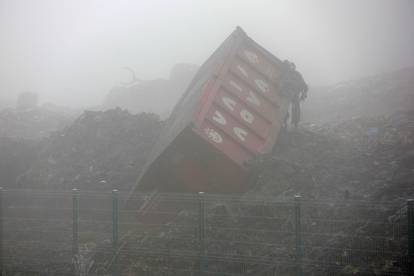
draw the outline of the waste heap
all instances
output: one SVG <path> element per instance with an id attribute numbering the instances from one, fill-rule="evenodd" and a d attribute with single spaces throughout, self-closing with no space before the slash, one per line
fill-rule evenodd
<path id="1" fill-rule="evenodd" d="M 36 159 L 38 151 L 38 143 L 43 139 L 47 137 L 52 133 L 63 128 L 71 123 L 77 113 L 49 105 L 39 107 L 37 106 L 32 106 L 24 108 L 8 108 L 0 110 L 0 172 L 3 188 L 15 188 L 16 178 L 24 172 L 28 170 Z"/>
<path id="2" fill-rule="evenodd" d="M 70 126 L 51 135 L 40 143 L 38 157 L 29 170 L 18 178 L 17 186 L 28 188 L 60 189 L 65 190 L 75 188 L 90 190 L 107 190 L 114 188 L 122 190 L 126 189 L 135 182 L 140 170 L 153 143 L 155 137 L 157 137 L 162 127 L 162 123 L 157 115 L 143 113 L 136 115 L 132 115 L 128 111 L 117 108 L 112 110 L 102 111 L 86 111 Z"/>
<path id="3" fill-rule="evenodd" d="M 385 73 L 350 81 L 342 82 L 331 86 L 323 87 L 311 87 L 310 96 L 303 106 L 303 119 L 309 122 L 315 123 L 346 121 L 350 120 L 357 117 L 368 117 L 389 116 L 398 111 L 409 111 L 414 109 L 414 95 L 413 91 L 414 85 L 414 67 L 411 67 L 403 69 Z"/>
<path id="4" fill-rule="evenodd" d="M 74 120 L 78 113 L 74 111 L 63 111 L 56 108 L 51 108 L 47 107 L 37 107 L 23 110 L 8 108 L 0 111 L 0 137 L 9 137 L 13 139 L 28 139 L 37 141 L 48 136 L 55 131 L 60 130 L 69 125 Z"/>
<path id="5" fill-rule="evenodd" d="M 377 221 L 392 224 L 405 217 L 403 206 L 407 198 L 414 197 L 414 189 L 411 183 L 414 178 L 414 112 L 401 112 L 390 116 L 375 118 L 362 118 L 323 126 L 309 125 L 282 135 L 275 153 L 256 160 L 253 166 L 258 176 L 256 180 L 250 183 L 250 189 L 237 204 L 227 198 L 219 199 L 207 206 L 207 222 L 208 254 L 220 256 L 224 255 L 235 256 L 239 255 L 259 257 L 245 267 L 244 273 L 251 275 L 271 275 L 259 273 L 260 269 L 276 270 L 275 265 L 263 266 L 265 261 L 275 264 L 288 258 L 294 263 L 292 239 L 283 232 L 292 225 L 291 215 L 280 208 L 273 208 L 262 200 L 269 196 L 282 202 L 292 201 L 294 195 L 300 194 L 305 201 L 316 202 L 328 202 L 325 209 L 311 207 L 305 208 L 303 222 L 305 229 L 317 234 L 329 230 L 329 236 L 313 235 L 306 237 L 304 255 L 312 257 L 314 261 L 322 263 L 333 256 L 340 256 L 341 261 L 348 260 L 349 264 L 341 264 L 334 270 L 328 266 L 303 266 L 308 275 L 325 275 L 329 273 L 361 273 L 365 275 L 376 273 L 387 273 L 391 271 L 404 271 L 404 261 L 406 236 L 395 238 L 395 231 L 386 232 Z M 191 269 L 197 270 L 197 258 L 188 257 L 198 255 L 198 235 L 196 231 L 198 222 L 197 201 L 177 212 L 174 218 L 164 224 L 155 224 L 149 228 L 141 225 L 124 237 L 120 256 L 124 273 L 143 273 L 150 270 L 151 275 L 165 275 L 166 271 L 183 270 L 181 275 L 191 275 Z M 401 249 L 398 256 L 385 257 L 386 253 L 370 246 L 378 246 L 374 235 L 385 232 L 386 246 Z M 209 260 L 209 270 L 240 273 L 231 262 L 218 258 Z M 330 227 L 320 222 L 320 218 L 338 219 L 339 214 L 355 221 L 347 225 L 337 224 Z M 284 275 L 293 275 L 292 263 L 281 264 L 278 271 Z M 175 208 L 153 209 L 154 213 L 172 212 Z M 359 202 L 371 202 L 370 208 L 360 209 Z M 246 232 L 247 229 L 262 229 L 259 235 Z M 260 220 L 259 215 L 274 216 L 274 220 Z M 97 263 L 106 263 L 102 255 L 96 255 Z M 361 237 L 366 237 L 370 240 L 361 242 Z M 360 263 L 351 260 L 370 260 Z M 182 207 L 185 199 L 178 199 Z M 345 248 L 359 248 L 356 252 Z M 257 204 L 251 204 L 252 200 L 258 200 Z M 280 219 L 286 223 L 279 224 Z M 313 247 L 309 244 L 320 244 Z"/>
<path id="6" fill-rule="evenodd" d="M 13 139 L 9 137 L 0 137 L 0 168 L 1 184 L 3 188 L 15 188 L 15 184 L 16 178 L 24 172 L 28 170 L 33 163 L 37 156 L 36 144 L 32 141 L 28 141 L 27 139 Z"/>

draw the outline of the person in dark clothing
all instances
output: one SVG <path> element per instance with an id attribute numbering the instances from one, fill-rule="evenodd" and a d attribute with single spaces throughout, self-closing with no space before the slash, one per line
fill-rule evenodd
<path id="1" fill-rule="evenodd" d="M 296 129 L 300 120 L 300 103 L 299 99 L 297 95 L 294 96 L 296 97 L 292 100 L 291 105 L 291 111 L 292 115 L 291 120 L 291 124 L 294 125 L 294 126 Z"/>
<path id="2" fill-rule="evenodd" d="M 281 82 L 281 86 L 282 92 L 289 96 L 291 99 L 291 124 L 297 127 L 300 120 L 300 102 L 307 98 L 308 87 L 300 73 L 296 71 L 296 67 L 295 64 L 287 60 L 283 61 L 283 73 Z"/>
<path id="3" fill-rule="evenodd" d="M 290 115 L 289 116 L 289 112 L 288 110 L 283 121 L 282 128 L 283 131 L 287 130 L 288 126 L 288 122 Z"/>

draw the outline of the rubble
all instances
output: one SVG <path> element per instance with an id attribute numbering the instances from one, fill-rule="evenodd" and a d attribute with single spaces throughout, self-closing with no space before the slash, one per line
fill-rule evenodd
<path id="1" fill-rule="evenodd" d="M 273 154 L 258 159 L 251 165 L 257 175 L 256 180 L 251 182 L 249 191 L 243 195 L 238 205 L 229 203 L 226 198 L 218 199 L 207 206 L 208 239 L 214 240 L 209 243 L 209 249 L 212 253 L 234 255 L 240 254 L 278 260 L 285 258 L 293 260 L 292 241 L 287 235 L 264 231 L 271 228 L 282 233 L 287 230 L 292 231 L 291 213 L 278 206 L 274 208 L 260 202 L 252 205 L 248 202 L 266 197 L 286 202 L 290 201 L 297 194 L 310 201 L 330 200 L 329 207 L 322 211 L 312 208 L 305 210 L 312 231 L 322 231 L 327 226 L 313 222 L 315 214 L 325 218 L 342 210 L 335 203 L 347 204 L 350 214 L 358 221 L 364 220 L 367 215 L 387 221 L 392 221 L 405 216 L 396 206 L 414 193 L 411 182 L 414 177 L 413 162 L 414 114 L 410 112 L 400 112 L 392 115 L 370 118 L 356 118 L 338 123 L 314 124 L 303 124 L 299 129 L 292 129 L 282 135 Z M 164 124 L 156 115 L 143 113 L 136 116 L 118 108 L 113 110 L 86 112 L 71 125 L 42 140 L 36 147 L 36 162 L 30 162 L 29 169 L 18 178 L 18 186 L 26 188 L 69 189 L 76 187 L 82 190 L 107 191 L 115 187 L 126 193 L 134 183 L 157 136 Z M 122 243 L 122 268 L 124 273 L 137 274 L 150 270 L 155 275 L 163 275 L 168 268 L 164 257 L 185 252 L 190 255 L 198 256 L 197 223 L 198 219 L 197 201 L 185 207 L 183 201 L 179 199 L 177 216 L 156 223 L 164 226 L 146 228 L 141 225 L 134 229 L 123 229 Z M 338 225 L 333 231 L 329 239 L 314 238 L 310 241 L 334 248 L 343 248 L 357 242 L 348 238 L 355 234 L 361 235 L 379 232 L 368 221 L 363 224 Z M 94 260 L 95 265 L 87 268 L 92 274 L 103 275 L 111 262 L 107 241 L 101 243 L 84 240 L 94 246 L 86 255 Z M 360 266 L 345 266 L 343 272 L 375 269 L 383 271 L 391 269 L 374 264 L 378 259 L 370 255 L 372 261 Z M 373 214 L 359 213 L 355 204 L 360 200 L 375 202 L 380 206 Z M 177 257 L 169 263 L 175 268 L 184 268 L 197 264 L 197 258 Z M 318 259 L 323 260 L 338 253 L 314 248 L 304 252 Z M 224 261 L 209 262 L 209 268 L 219 271 L 235 271 L 235 267 L 230 266 Z M 250 275 L 273 266 L 254 265 L 254 260 L 244 268 Z M 242 217 L 255 217 L 268 214 L 286 220 L 281 225 L 277 219 L 271 222 L 258 218 L 246 220 Z M 172 212 L 175 208 L 155 205 L 155 212 Z M 327 273 L 322 266 L 308 275 L 322 275 Z M 394 240 L 388 242 L 395 247 L 402 246 L 404 239 Z M 293 267 L 281 265 L 281 272 L 289 275 Z M 259 235 L 246 229 L 264 229 Z M 14 140 L 12 150 L 16 155 L 18 146 Z M 280 244 L 276 246 L 262 246 L 265 244 Z M 131 217 L 127 222 L 135 222 Z"/>
<path id="2" fill-rule="evenodd" d="M 0 137 L 8 137 L 14 139 L 25 139 L 38 141 L 48 136 L 55 131 L 59 130 L 70 124 L 74 120 L 78 113 L 77 111 L 65 110 L 48 105 L 43 105 L 45 106 L 20 109 L 9 108 L 0 110 Z"/>
<path id="3" fill-rule="evenodd" d="M 224 197 L 207 205 L 207 227 L 209 243 L 209 254 L 259 256 L 261 260 L 270 258 L 276 262 L 287 258 L 294 263 L 294 252 L 291 237 L 283 231 L 293 231 L 291 213 L 282 206 L 267 204 L 262 200 L 269 197 L 279 202 L 291 202 L 295 195 L 300 194 L 305 202 L 303 222 L 309 232 L 320 233 L 329 232 L 329 239 L 317 235 L 306 238 L 305 255 L 321 262 L 341 255 L 341 262 L 347 258 L 346 254 L 353 254 L 353 260 L 369 260 L 362 263 L 355 261 L 339 268 L 345 274 L 352 270 L 361 273 L 386 273 L 390 271 L 404 271 L 404 265 L 399 262 L 403 259 L 405 238 L 396 238 L 394 233 L 371 221 L 392 221 L 401 216 L 401 205 L 408 197 L 414 197 L 414 188 L 411 183 L 414 178 L 413 156 L 414 142 L 414 112 L 401 112 L 388 117 L 355 119 L 337 124 L 327 124 L 323 126 L 308 125 L 284 134 L 272 155 L 262 157 L 251 165 L 258 177 L 251 183 L 250 190 L 242 196 L 238 206 Z M 143 273 L 149 269 L 156 275 L 164 275 L 162 269 L 166 264 L 161 253 L 155 258 L 150 256 L 155 252 L 177 254 L 175 250 L 197 256 L 198 245 L 196 231 L 198 214 L 196 202 L 191 206 L 187 206 L 162 227 L 150 230 L 140 226 L 123 239 L 125 252 L 135 252 L 139 258 L 131 258 L 130 254 L 121 255 L 125 273 Z M 376 247 L 382 242 L 375 243 L 378 232 L 387 234 L 387 246 L 401 249 L 396 256 L 378 255 Z M 223 259 L 209 262 L 209 268 L 229 272 L 238 271 Z M 308 275 L 325 275 L 333 272 L 330 266 L 306 267 Z M 320 218 L 340 220 L 341 217 L 352 218 L 348 224 L 327 225 L 316 221 Z M 182 257 L 173 267 L 190 267 L 198 262 Z M 253 274 L 273 267 L 246 265 L 247 272 Z M 292 273 L 292 267 L 281 265 L 279 273 Z M 174 210 L 174 208 L 159 206 L 155 213 Z M 264 229 L 259 235 L 245 231 L 248 229 Z M 260 219 L 264 214 L 278 218 L 272 221 Z M 358 248 L 363 251 L 342 252 L 343 248 Z M 365 209 L 363 202 L 371 202 L 371 208 L 375 205 L 375 209 Z M 312 203 L 326 205 L 316 208 Z M 264 244 L 278 244 L 278 246 L 264 246 Z M 369 241 L 362 240 L 364 236 L 368 236 Z"/>
<path id="4" fill-rule="evenodd" d="M 8 108 L 0 110 L 0 173 L 2 182 L 1 185 L 4 188 L 16 188 L 16 179 L 33 165 L 37 158 L 39 148 L 38 144 L 44 139 L 56 131 L 62 129 L 73 121 L 76 115 L 77 111 L 61 107 L 58 107 L 51 104 L 45 104 L 38 107 L 35 103 L 37 96 L 25 93 L 22 98 L 20 105 L 16 108 Z"/>
<path id="5" fill-rule="evenodd" d="M 102 111 L 86 111 L 75 121 L 71 125 L 60 131 L 53 133 L 50 137 L 43 139 L 39 146 L 39 153 L 36 161 L 29 170 L 18 178 L 17 183 L 18 187 L 32 188 L 59 189 L 68 190 L 76 187 L 85 190 L 107 190 L 113 188 L 128 191 L 129 187 L 134 184 L 137 178 L 154 141 L 159 134 L 162 127 L 162 123 L 157 115 L 144 113 L 133 115 L 127 111 L 117 108 L 112 110 Z"/>
<path id="6" fill-rule="evenodd" d="M 371 118 L 361 118 L 334 124 L 326 124 L 321 126 L 311 125 L 292 131 L 280 139 L 273 156 L 266 157 L 262 160 L 257 160 L 257 166 L 260 180 L 255 192 L 265 194 L 271 194 L 277 197 L 287 196 L 291 197 L 295 194 L 300 194 L 310 199 L 343 199 L 346 194 L 350 199 L 377 200 L 390 200 L 394 199 L 384 190 L 395 189 L 396 199 L 410 195 L 414 196 L 414 188 L 402 191 L 396 188 L 400 185 L 406 185 L 414 176 L 413 166 L 408 164 L 413 160 L 414 140 L 414 112 L 400 112 L 387 117 Z M 278 179 L 277 184 L 273 179 Z"/>
<path id="7" fill-rule="evenodd" d="M 17 177 L 23 173 L 28 170 L 33 163 L 37 156 L 36 145 L 33 141 L 22 139 L 14 139 L 7 137 L 0 137 L 0 166 L 1 186 L 4 188 L 15 188 L 15 181 Z"/>
<path id="8" fill-rule="evenodd" d="M 285 203 L 299 193 L 307 201 L 322 202 L 329 201 L 321 212 L 312 207 L 305 210 L 306 222 L 314 232 L 321 232 L 327 226 L 316 222 L 315 216 L 326 218 L 339 215 L 340 204 L 348 206 L 347 212 L 340 215 L 354 218 L 358 223 L 346 225 L 336 225 L 331 231 L 329 238 L 313 238 L 311 242 L 333 248 L 361 247 L 354 235 L 370 235 L 384 230 L 369 222 L 373 219 L 393 223 L 406 215 L 401 205 L 407 198 L 414 197 L 414 188 L 412 184 L 414 177 L 414 112 L 408 110 L 373 116 L 343 116 L 340 120 L 315 123 L 305 122 L 297 129 L 292 129 L 282 135 L 272 155 L 261 157 L 251 164 L 257 177 L 250 184 L 249 191 L 242 196 L 239 206 L 230 204 L 226 198 L 218 199 L 207 207 L 207 224 L 219 227 L 213 232 L 209 229 L 208 238 L 220 241 L 209 245 L 213 253 L 243 254 L 278 259 L 293 256 L 291 239 L 281 234 L 263 232 L 250 234 L 246 229 L 271 229 L 282 232 L 292 225 L 291 212 L 283 224 L 256 219 L 242 220 L 241 216 L 273 215 L 276 219 L 284 214 L 283 208 L 271 208 L 262 202 L 248 205 L 250 201 L 268 197 Z M 106 111 L 86 112 L 71 125 L 54 133 L 37 144 L 35 158 L 17 142 L 9 139 L 0 142 L 0 151 L 29 160 L 37 160 L 22 165 L 20 170 L 28 170 L 18 178 L 17 185 L 26 188 L 69 189 L 76 187 L 82 190 L 105 191 L 115 187 L 125 192 L 133 185 L 145 162 L 150 150 L 164 123 L 156 115 L 144 113 L 133 115 L 118 108 Z M 130 231 L 122 239 L 122 248 L 126 253 L 122 259 L 124 272 L 129 276 L 150 271 L 156 276 L 155 266 L 159 271 L 158 275 L 165 275 L 163 256 L 174 257 L 180 250 L 197 256 L 197 202 L 184 207 L 180 198 L 177 215 L 158 228 L 146 228 L 141 225 L 135 229 L 121 229 Z M 402 265 L 384 258 L 386 266 L 377 265 L 379 255 L 369 253 L 370 261 L 358 266 L 348 265 L 343 268 L 343 274 L 356 273 L 363 269 L 380 274 Z M 101 244 L 94 244 L 94 260 L 105 267 L 89 267 L 99 275 L 103 275 L 111 262 L 107 240 Z M 319 260 L 327 259 L 339 252 L 312 248 L 304 252 Z M 386 232 L 388 244 L 395 248 L 402 248 L 401 255 L 405 254 L 405 238 L 395 239 L 392 232 Z M 185 268 L 185 263 L 194 265 L 197 260 L 170 258 L 170 264 L 177 268 Z M 374 202 L 377 208 L 371 212 L 358 212 L 357 202 Z M 211 269 L 227 265 L 216 261 L 209 264 Z M 172 212 L 174 208 L 156 207 L 159 212 Z M 327 275 L 327 271 L 318 270 L 307 275 Z M 261 244 L 278 243 L 278 246 L 257 246 Z M 247 267 L 249 274 L 254 275 L 254 267 Z M 240 240 L 255 246 L 238 245 Z M 342 255 L 348 257 L 349 251 L 343 250 Z M 290 275 L 286 271 L 280 275 Z"/>
<path id="9" fill-rule="evenodd" d="M 303 115 L 303 120 L 308 122 L 322 124 L 320 123 L 347 121 L 357 117 L 374 117 L 389 116 L 396 112 L 403 111 L 409 111 L 414 109 L 414 68 L 410 67 L 393 72 L 381 74 L 356 80 L 352 80 L 325 87 L 311 87 L 309 94 L 312 95 L 304 103 L 302 107 Z"/>

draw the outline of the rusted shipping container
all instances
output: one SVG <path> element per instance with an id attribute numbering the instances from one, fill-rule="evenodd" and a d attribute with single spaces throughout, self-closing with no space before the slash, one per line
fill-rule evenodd
<path id="1" fill-rule="evenodd" d="M 248 162 L 258 155 L 270 152 L 276 140 L 288 110 L 290 98 L 280 90 L 280 81 L 282 74 L 282 62 L 251 39 L 238 27 L 222 44 L 203 65 L 176 106 L 169 119 L 165 130 L 153 150 L 150 158 L 138 182 L 137 190 L 192 191 L 237 192 L 243 190 L 248 178 Z"/>

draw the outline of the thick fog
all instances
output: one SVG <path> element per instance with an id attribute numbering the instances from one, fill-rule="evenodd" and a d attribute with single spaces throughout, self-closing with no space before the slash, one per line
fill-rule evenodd
<path id="1" fill-rule="evenodd" d="M 99 105 L 110 89 L 129 77 L 128 72 L 121 68 L 126 66 L 133 68 L 140 79 L 166 78 L 174 64 L 182 62 L 196 64 L 201 64 L 238 24 L 254 39 L 281 59 L 293 60 L 310 85 L 322 85 L 414 65 L 414 0 L 361 0 L 334 1 L 330 0 L 242 1 L 212 1 L 172 1 L 168 0 L 136 1 L 120 0 L 116 1 L 52 0 L 25 1 L 19 0 L 0 0 L 0 102 L 14 99 L 15 95 L 23 91 L 32 91 L 38 93 L 42 102 L 49 101 L 62 105 L 77 106 Z"/>

